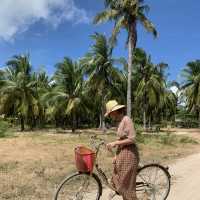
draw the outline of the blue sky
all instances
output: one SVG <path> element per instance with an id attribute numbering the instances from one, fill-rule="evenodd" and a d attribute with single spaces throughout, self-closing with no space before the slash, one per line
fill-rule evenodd
<path id="1" fill-rule="evenodd" d="M 55 69 L 54 65 L 58 62 L 62 60 L 64 56 L 68 56 L 74 59 L 78 59 L 84 56 L 89 50 L 92 43 L 90 36 L 95 32 L 105 33 L 109 37 L 112 29 L 112 24 L 94 25 L 91 22 L 96 13 L 100 11 L 104 8 L 103 0 L 34 0 L 30 1 L 24 0 L 1 0 L 0 15 L 0 66 L 3 67 L 8 59 L 17 54 L 26 53 L 30 53 L 31 58 L 31 62 L 35 70 L 43 68 L 51 75 Z M 146 0 L 146 2 L 151 8 L 148 16 L 156 26 L 160 36 L 156 40 L 139 25 L 138 28 L 138 42 L 137 46 L 145 49 L 151 55 L 153 62 L 157 63 L 161 62 L 165 62 L 169 64 L 169 71 L 171 80 L 177 79 L 180 72 L 187 62 L 196 59 L 200 58 L 199 54 L 200 34 L 200 2 L 193 0 L 170 0 L 160 1 Z M 122 32 L 119 37 L 118 44 L 114 51 L 114 57 L 127 56 L 127 51 L 125 48 L 126 33 Z"/>

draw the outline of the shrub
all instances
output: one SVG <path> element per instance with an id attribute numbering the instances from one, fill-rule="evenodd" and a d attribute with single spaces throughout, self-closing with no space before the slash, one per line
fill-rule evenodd
<path id="1" fill-rule="evenodd" d="M 143 126 L 142 125 L 138 123 L 134 123 L 134 128 L 138 131 L 139 131 L 143 130 Z"/>
<path id="2" fill-rule="evenodd" d="M 137 143 L 141 143 L 144 144 L 145 142 L 145 135 L 141 134 L 141 132 L 137 130 L 136 137 L 136 141 Z"/>
<path id="3" fill-rule="evenodd" d="M 6 137 L 8 129 L 8 127 L 9 127 L 7 122 L 0 120 L 0 138 Z"/>
<path id="4" fill-rule="evenodd" d="M 171 133 L 167 133 L 165 134 L 160 136 L 160 143 L 166 145 L 175 145 L 178 141 L 177 142 L 177 137 L 174 135 L 169 134 Z"/>
<path id="5" fill-rule="evenodd" d="M 189 143 L 193 144 L 197 144 L 199 143 L 195 140 L 189 137 L 183 137 L 178 141 L 181 143 L 185 143 L 183 144 Z"/>

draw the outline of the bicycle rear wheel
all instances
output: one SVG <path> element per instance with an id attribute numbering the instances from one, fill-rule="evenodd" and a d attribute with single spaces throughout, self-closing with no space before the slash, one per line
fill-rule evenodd
<path id="1" fill-rule="evenodd" d="M 63 180 L 61 184 L 59 186 L 57 190 L 55 195 L 54 200 L 99 200 L 102 193 L 102 187 L 101 183 L 99 179 L 95 174 L 80 173 L 76 173 L 72 175 Z"/>
<path id="2" fill-rule="evenodd" d="M 136 191 L 138 200 L 166 200 L 170 190 L 170 175 L 167 169 L 160 165 L 156 164 L 148 164 L 150 165 L 146 165 L 138 170 L 137 178 L 136 183 Z"/>

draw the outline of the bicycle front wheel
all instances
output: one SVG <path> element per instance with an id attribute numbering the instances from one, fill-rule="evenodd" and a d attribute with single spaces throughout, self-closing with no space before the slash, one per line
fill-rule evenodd
<path id="1" fill-rule="evenodd" d="M 145 165 L 145 166 L 139 169 L 137 176 L 136 184 L 136 188 L 137 196 L 138 200 L 166 200 L 170 190 L 170 175 L 167 169 L 160 165 L 156 164 L 148 164 L 150 165 Z"/>
<path id="2" fill-rule="evenodd" d="M 54 200 L 99 200 L 102 192 L 102 187 L 101 183 L 99 179 L 95 174 L 80 173 L 76 173 L 72 175 L 63 180 L 61 184 L 59 186 L 57 190 L 55 195 Z"/>

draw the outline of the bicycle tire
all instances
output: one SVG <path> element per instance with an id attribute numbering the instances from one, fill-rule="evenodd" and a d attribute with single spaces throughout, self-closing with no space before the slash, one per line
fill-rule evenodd
<path id="1" fill-rule="evenodd" d="M 156 164 L 148 164 L 138 169 L 138 171 L 136 179 L 136 191 L 138 198 L 138 200 L 143 199 L 142 195 L 146 197 L 149 200 L 166 200 L 169 194 L 171 185 L 171 177 L 169 173 L 167 168 L 163 167 L 162 165 Z M 153 176 L 153 173 L 154 172 L 156 173 L 154 178 Z M 159 178 L 158 175 L 158 171 L 161 175 Z M 163 189 L 162 194 L 160 190 L 161 190 L 161 186 Z M 159 194 L 161 194 L 161 196 L 159 199 Z"/>
<path id="2" fill-rule="evenodd" d="M 99 200 L 101 195 L 102 195 L 102 185 L 100 180 L 96 174 L 82 173 L 77 172 L 67 177 L 61 182 L 56 191 L 54 198 L 54 200 L 76 200 L 74 199 L 80 200 L 78 199 L 85 200 L 90 200 L 90 196 L 91 196 L 91 200 Z M 80 188 L 85 186 L 83 185 L 88 183 L 85 182 L 88 180 L 89 180 L 89 185 L 87 187 L 90 185 L 91 187 L 89 193 L 85 194 L 86 190 L 85 192 L 84 190 L 80 191 Z M 81 186 L 81 180 L 84 180 L 84 183 L 83 181 Z M 93 185 L 91 185 L 91 181 L 93 181 Z M 94 188 L 95 184 L 96 186 L 96 191 Z M 63 192 L 63 189 L 67 189 L 65 190 Z M 72 193 L 75 192 L 75 194 Z M 95 194 L 95 198 L 94 196 Z"/>

